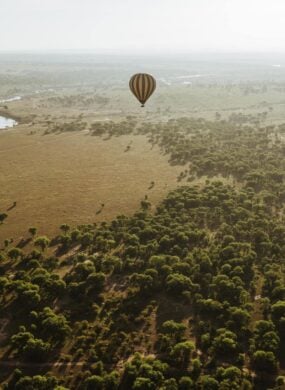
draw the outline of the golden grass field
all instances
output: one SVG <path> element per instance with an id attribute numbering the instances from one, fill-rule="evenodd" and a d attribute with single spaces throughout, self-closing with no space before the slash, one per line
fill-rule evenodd
<path id="1" fill-rule="evenodd" d="M 74 226 L 82 223 L 91 223 L 102 220 L 109 220 L 121 214 L 130 215 L 138 209 L 140 202 L 146 194 L 153 205 L 157 204 L 169 190 L 177 186 L 177 176 L 182 167 L 172 167 L 168 164 L 166 156 L 162 156 L 155 147 L 151 150 L 151 146 L 143 136 L 124 136 L 106 141 L 100 138 L 90 136 L 85 132 L 64 133 L 59 135 L 28 135 L 30 130 L 28 125 L 20 125 L 11 130 L 0 131 L 0 211 L 7 212 L 8 217 L 0 228 L 0 241 L 12 237 L 16 239 L 27 235 L 27 229 L 31 226 L 37 227 L 39 234 L 53 235 L 59 232 L 58 228 L 63 222 Z M 7 211 L 14 201 L 18 202 L 15 208 Z M 96 213 L 100 210 L 102 202 L 105 205 L 101 213 Z M 154 188 L 149 189 L 151 181 L 155 182 Z M 131 143 L 131 149 L 126 152 L 126 146 Z"/>

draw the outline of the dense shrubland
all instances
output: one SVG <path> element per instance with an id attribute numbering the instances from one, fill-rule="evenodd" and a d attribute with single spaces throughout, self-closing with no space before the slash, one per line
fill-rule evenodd
<path id="1" fill-rule="evenodd" d="M 74 107 L 82 106 L 87 107 L 98 105 L 101 107 L 105 106 L 110 100 L 110 99 L 104 96 L 97 94 L 89 93 L 86 93 L 82 94 L 78 94 L 62 96 L 58 96 L 50 97 L 44 100 L 43 98 L 42 102 L 44 103 L 48 103 L 56 106 L 67 107 L 67 108 Z"/>
<path id="2" fill-rule="evenodd" d="M 218 120 L 214 122 L 184 118 L 158 124 L 137 124 L 132 118 L 121 124 L 92 124 L 93 135 L 110 136 L 133 133 L 144 134 L 168 156 L 170 163 L 186 166 L 180 177 L 194 183 L 184 185 L 169 193 L 153 213 L 147 198 L 141 202 L 141 208 L 133 217 L 118 216 L 113 222 L 73 227 L 62 225 L 60 235 L 52 239 L 37 235 L 34 228 L 30 229 L 29 245 L 21 249 L 9 242 L 0 252 L 1 319 L 9 319 L 3 343 L 4 360 L 10 362 L 20 361 L 27 364 L 14 371 L 8 365 L 5 388 L 12 389 L 161 389 L 281 389 L 283 384 L 285 339 L 285 292 L 284 273 L 285 233 L 283 207 L 285 198 L 283 126 L 260 128 Z M 231 186 L 212 178 L 218 176 L 235 179 L 236 185 Z M 207 175 L 208 179 L 203 186 L 195 185 L 195 179 Z M 51 363 L 62 365 L 51 374 Z"/>
<path id="3" fill-rule="evenodd" d="M 44 131 L 44 135 L 53 134 L 59 134 L 64 132 L 68 132 L 81 131 L 85 129 L 87 125 L 86 123 L 81 121 L 81 117 L 80 116 L 77 120 L 70 122 L 58 123 L 54 123 L 52 122 L 47 124 L 48 126 L 46 130 Z"/>

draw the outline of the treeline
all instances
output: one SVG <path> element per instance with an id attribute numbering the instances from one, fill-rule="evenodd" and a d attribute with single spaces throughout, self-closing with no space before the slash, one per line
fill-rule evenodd
<path id="1" fill-rule="evenodd" d="M 42 100 L 43 104 L 47 102 L 53 104 L 57 106 L 66 107 L 78 107 L 78 105 L 86 107 L 94 106 L 95 105 L 104 106 L 109 103 L 110 99 L 104 96 L 97 94 L 88 94 L 84 93 L 86 94 L 80 94 L 61 96 L 56 96 L 47 98 Z"/>
<path id="2" fill-rule="evenodd" d="M 246 124 L 247 117 L 240 114 L 239 116 L 232 116 L 227 120 L 208 121 L 204 119 L 183 118 L 170 120 L 165 123 L 137 123 L 134 117 L 118 123 L 110 122 L 93 123 L 92 135 L 109 137 L 130 134 L 142 134 L 147 136 L 151 144 L 158 145 L 163 153 L 169 156 L 169 164 L 185 166 L 178 179 L 190 182 L 203 176 L 214 177 L 220 175 L 226 178 L 233 178 L 242 185 L 260 194 L 264 202 L 273 207 L 282 207 L 285 200 L 285 189 L 284 182 L 285 162 L 284 125 L 260 127 Z M 253 121 L 251 115 L 249 121 Z M 260 117 L 256 117 L 257 122 Z"/>
<path id="3" fill-rule="evenodd" d="M 47 128 L 44 132 L 43 134 L 45 135 L 52 134 L 58 134 L 66 132 L 72 132 L 85 130 L 87 126 L 87 123 L 82 121 L 81 115 L 77 120 L 69 122 L 57 123 L 47 123 Z"/>

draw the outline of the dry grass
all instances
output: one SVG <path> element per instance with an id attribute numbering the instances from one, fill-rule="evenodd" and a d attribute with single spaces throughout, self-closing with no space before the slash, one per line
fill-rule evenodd
<path id="1" fill-rule="evenodd" d="M 102 220 L 109 220 L 120 214 L 130 215 L 138 209 L 140 202 L 147 193 L 152 204 L 157 204 L 169 190 L 177 185 L 176 178 L 182 167 L 171 167 L 167 161 L 167 157 L 161 155 L 157 149 L 151 147 L 145 138 L 141 136 L 125 136 L 105 141 L 99 138 L 90 136 L 85 133 L 78 133 L 44 136 L 39 134 L 31 136 L 27 135 L 30 130 L 28 125 L 22 125 L 11 131 L 4 131 L 0 133 L 0 211 L 5 212 L 16 200 L 17 206 L 8 212 L 8 217 L 0 229 L 0 240 L 11 237 L 18 238 L 26 234 L 27 230 L 30 226 L 36 226 L 40 233 L 52 235 L 58 232 L 59 225 L 63 223 L 74 225 Z M 125 148 L 132 140 L 131 149 L 125 153 Z M 148 190 L 151 181 L 155 182 L 154 189 Z M 96 214 L 101 207 L 101 203 L 106 204 L 100 214 Z"/>

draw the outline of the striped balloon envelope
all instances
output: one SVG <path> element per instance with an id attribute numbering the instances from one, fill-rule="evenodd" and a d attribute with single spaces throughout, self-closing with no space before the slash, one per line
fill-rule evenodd
<path id="1" fill-rule="evenodd" d="M 156 86 L 156 82 L 154 78 L 154 77 L 149 74 L 143 73 L 139 73 L 132 76 L 129 82 L 129 85 L 130 89 L 135 96 L 139 101 L 140 102 L 142 107 L 144 107 L 144 105 L 149 98 L 153 93 L 155 90 Z"/>

